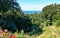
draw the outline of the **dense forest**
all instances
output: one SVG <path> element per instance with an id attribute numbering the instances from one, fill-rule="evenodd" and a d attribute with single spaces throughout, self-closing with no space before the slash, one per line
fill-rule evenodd
<path id="1" fill-rule="evenodd" d="M 22 30 L 25 32 L 23 33 L 28 33 L 30 35 L 39 35 L 46 31 L 46 28 L 43 28 L 49 26 L 54 26 L 54 25 L 58 27 L 60 24 L 60 4 L 54 4 L 48 5 L 43 8 L 41 13 L 39 13 L 39 14 L 35 12 L 34 14 L 25 14 L 23 13 L 21 8 L 17 2 L 15 1 L 17 0 L 7 0 L 3 1 L 5 0 L 0 0 L 0 29 L 1 27 L 4 31 L 4 29 L 8 29 L 8 31 L 12 31 L 10 32 L 14 33 L 18 31 L 18 33 Z M 59 32 L 60 32 L 60 31 L 59 30 Z"/>

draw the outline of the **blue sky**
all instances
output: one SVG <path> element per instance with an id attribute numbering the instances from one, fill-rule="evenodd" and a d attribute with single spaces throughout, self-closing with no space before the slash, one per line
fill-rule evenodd
<path id="1" fill-rule="evenodd" d="M 17 0 L 17 1 L 21 7 L 22 10 L 25 11 L 32 11 L 30 10 L 34 11 L 38 11 L 43 10 L 41 9 L 47 5 L 54 3 L 55 3 L 59 4 L 60 2 L 60 0 Z"/>

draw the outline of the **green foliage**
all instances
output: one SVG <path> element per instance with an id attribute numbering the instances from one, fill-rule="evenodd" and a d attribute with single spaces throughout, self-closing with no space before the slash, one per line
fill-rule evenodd
<path id="1" fill-rule="evenodd" d="M 0 13 L 1 11 L 4 12 L 10 9 L 17 9 L 20 8 L 18 2 L 17 4 L 16 0 L 7 0 L 3 1 L 5 0 L 0 0 Z M 17 7 L 18 7 L 19 8 L 17 8 Z"/>
<path id="2" fill-rule="evenodd" d="M 56 23 L 57 26 L 60 26 L 60 21 L 59 19 Z"/>
<path id="3" fill-rule="evenodd" d="M 56 22 L 56 26 L 59 26 L 60 25 L 60 21 L 56 21 L 59 20 L 60 20 L 60 4 L 55 4 L 47 5 L 47 6 L 43 8 L 42 12 L 39 14 L 36 13 L 36 12 L 33 14 L 26 14 L 22 13 L 21 7 L 19 5 L 16 1 L 17 0 L 7 0 L 3 1 L 5 0 L 0 0 L 0 25 L 4 31 L 4 29 L 7 29 L 12 32 L 14 32 L 12 33 L 16 32 L 17 29 L 18 31 L 18 33 L 15 34 L 18 34 L 19 33 L 19 36 L 23 37 L 24 33 L 28 33 L 27 32 L 31 35 L 43 34 L 41 33 L 44 32 L 47 30 L 50 30 L 47 28 L 48 29 L 44 28 L 50 26 L 48 25 L 53 25 L 54 23 L 55 22 Z M 22 31 L 22 29 L 23 29 L 23 30 Z"/>
<path id="4" fill-rule="evenodd" d="M 47 6 L 43 8 L 41 15 L 40 13 L 41 17 L 42 19 L 43 17 L 43 21 L 44 20 L 47 21 L 45 20 L 50 20 L 50 25 L 52 25 L 52 22 L 58 20 L 60 20 L 60 15 L 59 17 L 60 13 L 60 10 L 59 12 L 60 8 L 60 4 L 50 4 L 52 5 L 47 5 Z"/>
<path id="5" fill-rule="evenodd" d="M 13 33 L 17 30 L 19 31 L 17 32 L 21 31 L 21 28 L 22 30 L 23 28 L 24 32 L 29 32 L 31 29 L 32 24 L 30 20 L 26 15 L 26 17 L 24 16 L 23 15 L 21 8 L 17 2 L 15 1 L 17 0 L 0 0 L 0 26 L 4 29 L 2 30 L 7 29 L 8 29 L 8 30 L 13 32 Z"/>

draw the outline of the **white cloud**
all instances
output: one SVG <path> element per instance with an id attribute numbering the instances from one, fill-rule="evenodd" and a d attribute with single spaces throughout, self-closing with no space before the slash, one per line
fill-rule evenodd
<path id="1" fill-rule="evenodd" d="M 27 5 L 23 6 L 22 4 L 22 8 L 21 6 L 22 10 L 43 10 L 41 9 L 45 6 L 43 5 Z"/>

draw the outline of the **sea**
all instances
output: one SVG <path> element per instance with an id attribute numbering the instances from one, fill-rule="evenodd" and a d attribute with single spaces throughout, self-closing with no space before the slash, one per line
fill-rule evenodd
<path id="1" fill-rule="evenodd" d="M 42 12 L 40 11 L 23 11 L 24 14 L 31 14 L 38 13 L 38 14 Z"/>

